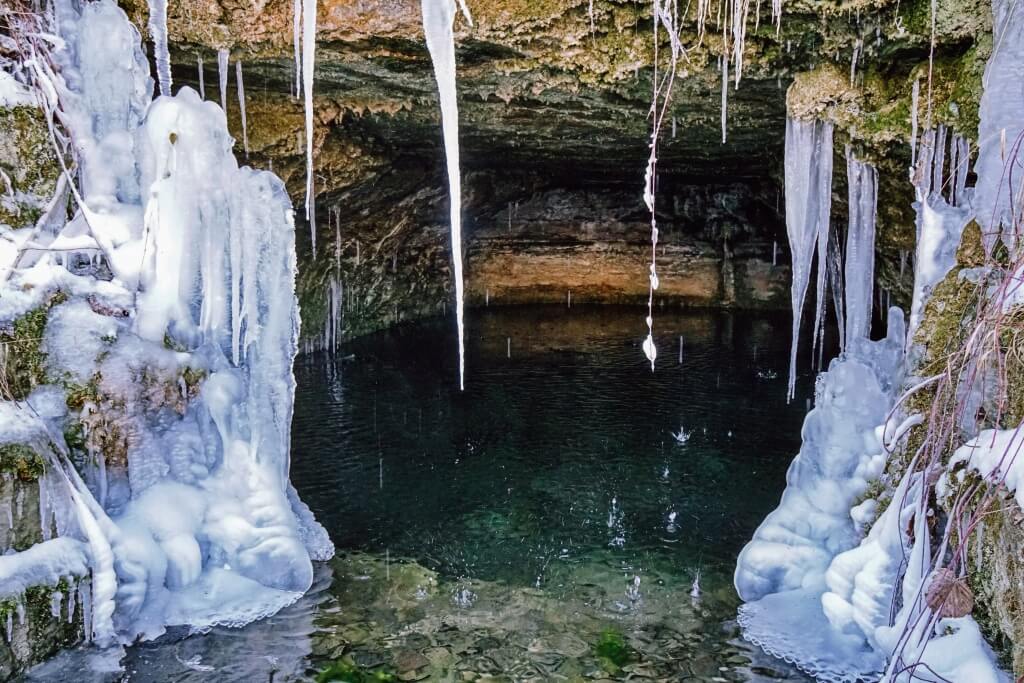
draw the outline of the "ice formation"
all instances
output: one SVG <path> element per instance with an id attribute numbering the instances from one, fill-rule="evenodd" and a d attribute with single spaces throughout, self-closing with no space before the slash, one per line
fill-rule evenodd
<path id="1" fill-rule="evenodd" d="M 460 389 L 464 389 L 465 381 L 464 283 L 461 220 L 461 180 L 459 166 L 458 114 L 456 91 L 456 78 L 453 24 L 456 12 L 455 0 L 422 0 L 421 7 L 425 38 L 432 61 L 439 94 L 448 181 L 449 185 L 451 237 L 454 282 L 456 293 L 456 314 L 458 333 L 459 375 Z M 461 6 L 467 20 L 471 22 L 466 6 Z"/>
<path id="2" fill-rule="evenodd" d="M 849 217 L 845 255 L 845 343 L 855 338 L 868 338 L 870 331 L 874 276 L 875 228 L 877 205 L 877 174 L 873 166 L 856 160 L 848 146 L 846 153 L 849 203 Z"/>
<path id="3" fill-rule="evenodd" d="M 846 257 L 847 349 L 818 380 L 816 406 L 805 419 L 802 450 L 791 466 L 782 500 L 741 554 L 735 577 L 737 590 L 746 601 L 738 617 L 746 637 L 774 655 L 785 658 L 822 681 L 915 680 L 999 682 L 1007 680 L 971 616 L 945 618 L 925 596 L 941 575 L 950 535 L 934 535 L 930 525 L 932 481 L 913 452 L 881 515 L 879 501 L 862 497 L 868 482 L 881 476 L 889 454 L 900 447 L 901 438 L 926 417 L 905 413 L 893 402 L 900 389 L 906 396 L 943 377 L 901 379 L 907 368 L 914 368 L 915 345 L 902 343 L 902 313 L 890 308 L 888 337 L 879 343 L 865 337 L 871 297 L 870 271 L 868 230 L 873 230 L 876 195 L 874 171 L 847 154 L 851 214 Z M 916 195 L 917 241 L 914 288 L 907 340 L 912 340 L 931 290 L 952 270 L 963 229 L 972 217 L 991 216 L 988 246 L 1000 237 L 1010 246 L 1016 239 L 1004 229 L 1010 219 L 997 186 L 1006 182 L 1003 157 L 978 164 L 977 191 L 966 187 L 970 150 L 968 141 L 938 125 L 918 135 L 919 84 L 915 83 L 912 95 L 912 180 Z M 1024 102 L 992 95 L 1010 87 L 991 73 L 998 67 L 1019 71 L 1019 49 L 1024 13 L 1008 2 L 995 2 L 997 45 L 986 71 L 985 98 L 991 108 L 982 114 L 981 133 L 993 155 L 1002 134 L 992 123 L 1018 117 Z M 1018 456 L 1024 442 L 1018 429 L 982 432 L 956 451 L 948 465 L 962 482 L 968 468 L 992 483 L 1003 483 L 1024 503 L 1019 487 L 1024 479 Z M 791 186 L 789 141 L 787 137 L 787 197 L 799 206 L 807 205 L 805 186 Z M 1000 36 L 1014 36 L 1006 53 L 1000 53 Z M 798 248 L 794 245 L 794 292 L 797 286 Z"/>
<path id="4" fill-rule="evenodd" d="M 786 127 L 785 150 L 786 221 L 792 259 L 792 275 L 791 298 L 793 321 L 789 376 L 788 398 L 793 399 L 795 388 L 797 351 L 803 308 L 816 246 L 822 264 L 827 250 L 831 204 L 832 164 L 832 124 L 828 122 L 806 121 L 788 118 Z M 818 305 L 814 330 L 816 336 L 821 322 L 821 313 L 824 302 L 824 281 L 826 269 L 818 267 Z"/>
<path id="5" fill-rule="evenodd" d="M 160 95 L 171 95 L 172 83 L 168 40 L 167 17 L 167 0 L 148 0 L 149 18 L 149 29 L 153 40 L 155 61 L 158 75 Z"/>
<path id="6" fill-rule="evenodd" d="M 978 177 L 976 188 L 977 219 L 982 228 L 986 247 L 991 250 L 1000 237 L 1011 250 L 1016 246 L 1018 237 L 1012 231 L 1021 218 L 1020 200 L 1021 178 L 1006 168 L 1006 159 L 1013 156 L 1011 148 L 1019 147 L 1024 128 L 1024 93 L 1019 86 L 1024 76 L 1024 4 L 1012 0 L 993 0 L 993 51 L 987 63 L 983 78 L 983 91 L 979 107 L 980 125 L 978 143 L 978 156 L 975 166 Z"/>
<path id="7" fill-rule="evenodd" d="M 305 148 L 306 156 L 306 182 L 305 215 L 310 227 L 312 252 L 315 259 L 316 251 L 315 203 L 313 165 L 313 81 L 315 58 L 317 7 L 316 0 L 302 0 L 302 80 L 306 142 Z"/>
<path id="8" fill-rule="evenodd" d="M 48 566 L 60 564 L 64 575 L 77 572 L 84 552 L 92 572 L 91 633 L 101 644 L 159 635 L 167 625 L 186 625 L 198 631 L 220 624 L 242 624 L 269 614 L 300 597 L 312 580 L 311 559 L 327 559 L 333 552 L 329 539 L 288 483 L 290 430 L 294 385 L 291 369 L 298 342 L 293 211 L 281 180 L 271 174 L 237 166 L 223 110 L 188 88 L 152 101 L 152 83 L 138 33 L 112 0 L 85 3 L 57 0 L 53 24 L 61 39 L 52 52 L 58 73 L 37 64 L 35 75 L 41 92 L 48 93 L 47 111 L 58 113 L 79 149 L 80 181 L 72 189 L 79 211 L 49 239 L 88 256 L 101 255 L 113 274 L 112 282 L 66 271 L 61 258 L 40 250 L 16 265 L 0 305 L 0 319 L 9 320 L 44 303 L 58 289 L 68 297 L 50 310 L 44 345 L 51 375 L 95 385 L 95 392 L 125 405 L 118 427 L 125 436 L 125 464 L 111 469 L 102 456 L 80 476 L 66 460 L 61 425 L 69 418 L 93 425 L 96 405 L 70 415 L 61 386 L 40 385 L 28 399 L 33 411 L 0 402 L 0 441 L 52 443 L 46 500 L 65 495 L 73 518 L 57 524 L 59 537 L 24 553 L 0 558 L 0 577 L 24 576 L 28 565 L 32 580 L 47 581 Z M 225 98 L 227 52 L 219 54 L 222 94 Z M 17 589 L 17 582 L 0 580 L 3 590 Z"/>
<path id="9" fill-rule="evenodd" d="M 226 49 L 220 49 L 217 54 L 218 64 L 218 77 L 221 107 L 226 116 L 227 110 L 227 96 L 228 80 L 229 58 L 229 51 Z"/>
<path id="10" fill-rule="evenodd" d="M 199 90 L 200 97 L 205 100 L 205 77 L 203 61 L 201 56 L 197 56 L 197 66 Z"/>
<path id="11" fill-rule="evenodd" d="M 235 63 L 236 71 L 236 83 L 241 122 L 243 137 L 243 150 L 248 157 L 249 149 L 249 144 L 247 132 L 247 121 L 244 84 L 243 80 L 242 63 L 240 60 Z M 201 98 L 203 93 L 200 93 Z"/>
<path id="12" fill-rule="evenodd" d="M 671 98 L 679 61 L 683 53 L 677 22 L 676 5 L 668 0 L 656 0 L 653 6 L 654 22 L 653 42 L 654 46 L 652 112 L 652 126 L 649 147 L 650 151 L 645 172 L 643 198 L 650 215 L 651 235 L 651 257 L 648 276 L 648 311 L 645 320 L 648 332 L 642 344 L 642 348 L 653 372 L 657 355 L 657 350 L 653 335 L 653 315 L 654 293 L 659 287 L 656 259 L 659 233 L 657 226 L 655 203 L 657 156 L 657 145 L 664 120 L 670 109 Z M 665 75 L 659 78 L 658 57 L 659 32 L 662 27 L 670 40 L 669 66 Z"/>
<path id="13" fill-rule="evenodd" d="M 735 583 L 739 594 L 745 601 L 757 600 L 769 594 L 821 585 L 829 563 L 836 554 L 855 545 L 857 538 L 849 510 L 854 500 L 880 472 L 885 461 L 878 427 L 884 422 L 898 388 L 905 331 L 902 313 L 896 308 L 891 313 L 887 338 L 875 343 L 862 338 L 851 340 L 846 355 L 834 361 L 819 381 L 814 408 L 807 414 L 803 430 L 804 442 L 787 475 L 787 487 L 779 507 L 765 519 L 739 557 Z"/>

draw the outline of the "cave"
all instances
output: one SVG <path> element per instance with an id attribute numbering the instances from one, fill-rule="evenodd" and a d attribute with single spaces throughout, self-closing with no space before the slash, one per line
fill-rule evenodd
<path id="1" fill-rule="evenodd" d="M 206 0 L 14 0 L 0 9 L 0 513 L 0 680 L 191 681 L 847 681 L 1000 683 L 1024 672 L 1020 438 L 1024 399 L 1020 148 L 1024 133 L 1024 9 L 1011 0 L 849 1 L 650 0 Z"/>

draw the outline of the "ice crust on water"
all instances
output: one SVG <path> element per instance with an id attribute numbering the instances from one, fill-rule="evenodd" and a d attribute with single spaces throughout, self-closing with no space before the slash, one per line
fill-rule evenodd
<path id="1" fill-rule="evenodd" d="M 75 569 L 73 548 L 86 548 L 92 576 L 91 631 L 101 644 L 159 635 L 168 624 L 186 624 L 199 631 L 219 624 L 239 625 L 271 613 L 299 597 L 312 582 L 311 558 L 326 559 L 334 553 L 329 539 L 288 483 L 290 428 L 294 391 L 291 367 L 297 349 L 298 309 L 294 289 L 296 263 L 291 203 L 278 177 L 237 166 L 223 110 L 188 88 L 150 103 L 152 86 L 138 33 L 111 0 L 79 4 L 60 0 L 54 6 L 66 48 L 55 51 L 60 74 L 44 74 L 61 105 L 81 156 L 80 211 L 63 232 L 83 235 L 83 250 L 103 253 L 116 277 L 111 283 L 73 275 L 45 255 L 31 268 L 16 271 L 0 302 L 0 316 L 8 320 L 44 302 L 59 287 L 70 299 L 51 310 L 44 343 L 51 370 L 82 383 L 98 373 L 100 392 L 125 402 L 121 426 L 127 436 L 128 476 L 85 471 L 91 489 L 73 468 L 55 460 L 46 495 L 68 495 L 75 519 L 55 545 L 39 547 L 66 549 L 52 555 Z M 29 399 L 34 411 L 0 402 L 0 440 L 23 442 L 59 440 L 63 390 L 42 386 Z M 46 561 L 22 554 L 0 558 L 0 578 L 31 559 L 35 579 L 47 580 Z M 197 395 L 190 395 L 182 377 L 186 367 L 202 375 Z M 165 349 L 166 338 L 189 352 Z M 226 59 L 221 59 L 222 84 L 226 79 Z"/>
<path id="2" fill-rule="evenodd" d="M 461 229 L 461 179 L 459 165 L 458 117 L 453 24 L 456 12 L 456 0 L 422 0 L 421 9 L 426 42 L 432 61 L 438 89 L 442 120 L 442 128 L 449 188 L 450 208 L 451 243 L 453 263 L 453 275 L 456 293 L 456 317 L 458 332 L 459 375 L 460 390 L 465 388 L 464 286 L 462 236 Z M 463 4 L 462 9 L 468 20 L 470 15 Z"/>

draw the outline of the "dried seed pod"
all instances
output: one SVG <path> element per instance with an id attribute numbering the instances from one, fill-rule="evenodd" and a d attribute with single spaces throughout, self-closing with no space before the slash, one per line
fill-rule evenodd
<path id="1" fill-rule="evenodd" d="M 970 614 L 973 609 L 974 600 L 972 591 L 963 577 L 957 577 L 949 568 L 941 568 L 935 572 L 926 594 L 927 605 L 942 618 L 953 618 L 962 617 Z"/>

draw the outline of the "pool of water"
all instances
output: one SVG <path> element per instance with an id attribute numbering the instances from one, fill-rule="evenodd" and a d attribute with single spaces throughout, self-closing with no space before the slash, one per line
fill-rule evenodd
<path id="1" fill-rule="evenodd" d="M 277 616 L 241 630 L 220 629 L 203 636 L 165 638 L 132 648 L 125 663 L 129 680 L 303 680 L 335 664 L 341 680 L 373 680 L 370 675 L 406 680 L 468 681 L 645 680 L 682 681 L 805 680 L 787 666 L 762 656 L 739 640 L 733 619 L 737 602 L 730 580 L 736 555 L 766 513 L 777 504 L 798 439 L 811 382 L 804 376 L 794 403 L 784 401 L 790 320 L 784 315 L 714 312 L 660 313 L 655 320 L 660 357 L 653 373 L 639 348 L 645 311 L 630 308 L 559 306 L 479 309 L 468 316 L 466 391 L 459 392 L 452 320 L 437 320 L 405 325 L 349 343 L 335 355 L 302 357 L 296 364 L 298 391 L 293 431 L 292 481 L 337 545 L 338 557 L 318 567 L 317 583 L 306 598 Z"/>

